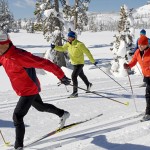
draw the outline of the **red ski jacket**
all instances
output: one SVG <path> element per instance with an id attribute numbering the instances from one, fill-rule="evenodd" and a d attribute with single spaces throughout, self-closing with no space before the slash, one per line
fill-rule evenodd
<path id="1" fill-rule="evenodd" d="M 36 75 L 35 68 L 39 68 L 53 73 L 59 79 L 63 78 L 64 76 L 64 74 L 62 70 L 56 65 L 50 61 L 46 59 L 35 56 L 30 53 L 26 51 L 15 47 L 16 46 L 11 45 L 7 51 L 1 56 L 0 57 L 0 63 L 4 68 L 11 82 L 13 88 L 17 94 L 17 95 L 22 96 L 28 96 L 37 94 L 41 91 L 40 87 L 40 83 Z"/>
<path id="2" fill-rule="evenodd" d="M 136 64 L 138 61 L 141 67 L 142 71 L 142 72 L 145 77 L 150 77 L 150 48 L 149 48 L 145 50 L 144 49 L 144 53 L 142 57 L 141 58 L 140 51 L 141 50 L 137 49 L 132 59 L 129 64 L 128 64 L 130 68 L 131 68 L 136 65 Z"/>

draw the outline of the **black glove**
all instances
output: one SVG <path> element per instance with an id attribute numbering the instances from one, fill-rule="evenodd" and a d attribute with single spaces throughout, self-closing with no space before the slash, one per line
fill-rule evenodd
<path id="1" fill-rule="evenodd" d="M 72 80 L 67 77 L 65 75 L 61 80 L 60 78 L 61 83 L 65 85 L 69 85 L 71 81 Z"/>
<path id="2" fill-rule="evenodd" d="M 55 48 L 55 44 L 52 43 L 51 46 L 52 50 L 53 49 Z"/>
<path id="3" fill-rule="evenodd" d="M 129 65 L 125 63 L 124 64 L 124 69 L 130 69 Z"/>
<path id="4" fill-rule="evenodd" d="M 95 62 L 94 65 L 96 66 L 98 63 L 99 62 Z"/>
<path id="5" fill-rule="evenodd" d="M 134 55 L 134 52 L 129 52 L 130 57 L 131 56 Z"/>

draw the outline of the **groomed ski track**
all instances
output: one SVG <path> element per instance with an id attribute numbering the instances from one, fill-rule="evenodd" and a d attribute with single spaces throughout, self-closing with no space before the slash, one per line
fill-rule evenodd
<path id="1" fill-rule="evenodd" d="M 149 123 L 147 122 L 140 123 L 139 120 L 142 117 L 135 118 L 134 117 L 142 112 L 138 112 L 133 111 L 134 104 L 131 100 L 129 107 L 124 106 L 115 102 L 102 98 L 99 96 L 79 90 L 79 97 L 74 99 L 67 99 L 67 96 L 72 92 L 72 87 L 67 86 L 69 91 L 68 93 L 63 85 L 59 87 L 55 86 L 45 86 L 43 91 L 41 93 L 44 102 L 51 103 L 57 106 L 61 105 L 69 109 L 69 105 L 73 105 L 81 101 L 85 101 L 85 105 L 81 107 L 83 114 L 86 113 L 88 112 L 84 111 L 84 107 L 88 107 L 90 106 L 86 106 L 86 101 L 90 101 L 91 104 L 89 109 L 90 113 L 84 116 L 83 115 L 83 119 L 98 113 L 103 113 L 103 116 L 97 119 L 91 120 L 87 125 L 86 123 L 72 128 L 63 132 L 53 136 L 45 139 L 29 147 L 25 148 L 25 150 L 47 150 L 56 149 L 61 150 L 61 148 L 68 150 L 66 145 L 70 144 L 77 150 L 79 146 L 76 146 L 76 142 L 79 141 L 82 143 L 87 140 L 92 140 L 94 138 L 98 137 L 100 141 L 111 142 L 109 143 L 115 147 L 111 150 L 119 150 L 118 147 L 121 148 L 126 146 L 122 143 L 127 143 L 132 145 L 132 143 L 137 143 L 133 137 L 140 131 L 140 136 L 137 141 L 141 139 L 145 134 L 149 135 Z M 92 90 L 97 92 L 105 96 L 124 102 L 128 101 L 128 97 L 132 96 L 129 84 L 126 78 L 120 82 L 127 84 L 121 84 L 130 92 L 127 92 L 120 87 L 115 83 L 111 87 L 113 81 L 110 79 L 105 80 L 97 79 L 90 81 L 94 84 Z M 14 108 L 18 99 L 12 91 L 7 95 L 8 99 L 5 99 L 5 94 L 0 92 L 0 97 L 6 102 L 0 102 L 0 112 L 7 111 L 7 113 L 11 115 Z M 31 126 L 32 130 L 35 130 L 36 134 L 31 137 L 29 133 L 30 129 L 26 131 L 27 135 L 30 139 L 25 140 L 25 144 L 31 141 L 35 138 L 41 136 L 40 130 L 43 130 L 45 124 L 43 122 L 43 128 L 40 128 L 41 124 L 37 124 L 37 128 Z M 143 89 L 143 93 L 138 94 L 139 85 L 141 77 L 136 78 L 131 81 L 138 84 L 133 84 L 133 91 L 134 89 L 136 99 L 143 99 L 144 95 L 144 87 Z M 109 112 L 109 107 L 112 107 L 115 106 L 114 109 L 123 109 L 121 114 L 113 113 Z M 73 114 L 71 119 L 70 119 L 69 123 L 74 122 L 73 120 L 78 119 L 79 114 L 75 114 L 76 110 L 73 110 L 74 114 Z M 99 111 L 94 111 L 94 108 L 92 107 L 92 103 L 98 103 L 100 108 Z M 58 121 L 58 118 L 53 116 L 51 121 Z M 34 109 L 30 111 L 36 112 L 36 113 L 29 116 L 30 117 L 36 116 L 37 113 Z M 56 127 L 50 124 L 50 131 L 56 128 Z M 120 130 L 122 130 L 123 135 L 119 135 L 116 133 Z M 79 86 L 85 88 L 84 84 L 80 81 Z M 130 116 L 126 116 L 126 111 L 131 112 Z M 141 101 L 140 100 L 136 101 L 138 108 Z M 60 95 L 55 95 L 56 91 L 60 92 Z M 34 122 L 27 122 L 27 126 L 33 123 Z M 132 129 L 134 126 L 138 126 L 134 130 Z M 100 143 L 99 146 L 103 146 L 104 143 Z M 102 140 L 106 137 L 107 135 L 107 140 Z M 108 121 L 113 118 L 114 121 Z M 116 140 L 111 138 L 115 136 Z M 138 79 L 139 83 L 133 81 L 137 81 Z M 118 145 L 118 138 L 120 143 Z M 108 107 L 108 101 L 110 105 Z M 84 130 L 82 129 L 84 125 Z M 86 150 L 86 145 L 84 149 Z M 102 119 L 103 123 L 101 124 Z M 144 103 L 146 101 L 142 101 Z M 47 131 L 43 131 L 46 133 Z M 137 109 L 141 110 L 140 108 Z"/>
<path id="2" fill-rule="evenodd" d="M 103 124 L 98 125 L 94 127 L 91 127 L 87 128 L 86 126 L 86 129 L 77 131 L 73 133 L 71 133 L 64 135 L 52 138 L 53 137 L 48 137 L 46 141 L 46 139 L 39 141 L 36 143 L 31 144 L 28 146 L 28 143 L 27 146 L 28 147 L 32 147 L 32 146 L 41 144 L 47 142 L 54 142 L 64 140 L 68 140 L 68 138 L 70 142 L 70 139 L 74 139 L 73 142 L 76 138 L 77 140 L 81 137 L 85 135 L 88 135 L 88 137 L 96 134 L 96 133 L 101 134 L 103 134 L 109 132 L 114 131 L 118 129 L 122 128 L 138 123 L 140 123 L 140 119 L 139 118 L 144 114 L 142 113 L 140 114 L 136 114 L 129 117 L 117 120 L 111 121 L 112 122 L 107 122 Z M 89 120 L 91 121 L 99 117 L 96 117 L 96 118 Z M 73 130 L 74 127 L 73 127 L 68 130 Z M 80 127 L 81 124 L 78 124 L 80 125 L 76 125 Z M 118 127 L 113 127 L 116 126 Z"/>
<path id="3" fill-rule="evenodd" d="M 143 127 L 149 122 L 145 122 L 141 123 L 140 120 L 141 115 L 133 115 L 133 116 L 126 118 L 103 124 L 98 125 L 90 127 L 91 126 L 85 127 L 85 129 L 84 130 L 80 130 L 80 126 L 77 127 L 76 131 L 74 131 L 74 128 L 70 129 L 69 133 L 66 132 L 64 135 L 59 135 L 53 138 L 51 137 L 38 142 L 28 147 L 28 148 L 40 150 L 50 150 L 60 148 L 61 150 L 61 147 L 66 147 L 67 150 L 67 144 L 73 144 L 73 145 L 78 141 L 87 140 L 94 137 L 99 136 L 103 136 L 109 134 L 116 134 L 114 133 L 118 131 L 116 130 L 122 130 L 126 131 L 127 129 L 129 132 L 128 131 L 127 136 L 128 134 L 133 135 L 130 137 L 131 139 L 126 139 L 126 142 L 129 143 L 131 142 L 132 143 L 132 136 L 136 134 L 136 132 L 138 133 L 139 131 L 135 130 L 130 132 L 130 127 L 131 129 L 133 126 L 134 125 L 139 126 L 138 129 L 141 132 L 139 139 L 144 135 L 145 137 L 145 133 L 149 134 L 149 129 L 147 128 L 143 129 Z M 119 138 L 119 135 L 117 135 L 117 138 Z M 126 135 L 124 134 L 123 136 L 125 137 Z M 120 137 L 122 136 L 121 134 Z M 120 142 L 122 142 L 121 140 Z"/>
<path id="4" fill-rule="evenodd" d="M 129 91 L 128 92 L 126 91 L 118 85 L 113 81 L 110 79 L 106 80 L 96 79 L 98 80 L 91 81 L 93 84 L 92 90 L 90 91 L 94 91 L 98 93 L 107 97 L 119 99 L 126 98 L 126 96 L 124 95 L 132 96 L 132 95 L 129 83 L 127 83 L 127 80 L 128 79 L 124 79 L 125 84 L 122 86 Z M 40 93 L 44 102 L 51 102 L 64 101 L 68 100 L 68 95 L 72 92 L 72 88 L 71 86 L 67 86 L 68 91 L 69 89 L 69 94 L 66 90 L 64 85 L 59 86 L 55 85 L 51 85 L 44 87 L 44 90 Z M 3 92 L 0 92 L 0 98 L 5 101 L 2 101 L 0 103 L 0 112 L 4 111 L 2 110 L 7 110 L 14 109 L 14 107 L 15 107 L 19 97 L 13 92 L 11 90 L 10 92 L 8 91 L 9 92 L 5 92 L 10 94 L 7 95 L 8 98 L 4 98 L 6 97 L 2 95 L 6 94 Z M 79 90 L 79 99 L 83 97 L 92 98 L 96 96 L 97 97 L 101 98 L 100 96 L 90 93 L 85 93 L 85 91 L 81 90 Z M 138 89 L 139 88 L 139 84 L 138 83 L 132 85 L 134 89 Z M 82 82 L 79 86 L 86 89 L 85 85 Z M 117 95 L 117 92 L 118 92 L 122 91 L 124 93 L 120 95 L 119 92 Z M 114 83 L 114 86 L 110 86 L 108 85 L 110 84 Z M 117 80 L 115 81 L 119 82 L 123 82 L 123 81 L 122 79 L 121 81 Z M 59 94 L 55 95 L 55 94 L 57 90 Z M 53 94 L 51 94 L 52 92 Z M 136 82 L 136 79 L 135 80 Z M 53 92 L 54 90 L 54 93 Z"/>

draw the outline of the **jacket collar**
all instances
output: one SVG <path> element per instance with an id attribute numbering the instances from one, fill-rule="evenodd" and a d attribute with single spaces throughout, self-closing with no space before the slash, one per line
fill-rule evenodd
<path id="1" fill-rule="evenodd" d="M 11 43 L 8 49 L 2 56 L 3 57 L 7 57 L 7 58 L 11 57 L 14 53 L 14 50 L 17 48 L 12 44 Z"/>
<path id="2" fill-rule="evenodd" d="M 74 40 L 73 40 L 71 44 L 68 42 L 70 45 L 76 45 L 78 40 L 76 39 Z"/>

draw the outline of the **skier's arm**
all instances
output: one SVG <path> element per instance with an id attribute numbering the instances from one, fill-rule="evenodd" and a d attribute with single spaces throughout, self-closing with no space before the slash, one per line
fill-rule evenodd
<path id="1" fill-rule="evenodd" d="M 60 67 L 53 63 L 49 60 L 33 55 L 31 53 L 24 51 L 16 54 L 18 56 L 14 57 L 17 59 L 15 59 L 16 63 L 17 63 L 22 66 L 26 68 L 36 68 L 43 69 L 49 72 L 51 72 L 56 76 L 57 76 L 58 79 L 62 79 L 64 77 L 64 73 Z"/>
<path id="2" fill-rule="evenodd" d="M 131 68 L 136 65 L 137 61 L 137 51 L 133 56 L 131 61 L 130 61 L 128 65 L 129 65 L 130 69 Z"/>
<path id="3" fill-rule="evenodd" d="M 95 61 L 91 53 L 86 46 L 82 43 L 78 46 L 80 47 L 78 48 L 82 50 L 84 54 L 87 54 L 85 55 L 89 58 L 90 62 L 94 64 L 95 62 Z"/>
<path id="4" fill-rule="evenodd" d="M 66 42 L 66 44 L 62 46 L 58 46 L 56 45 L 54 49 L 57 51 L 63 52 L 68 50 L 68 44 Z"/>

